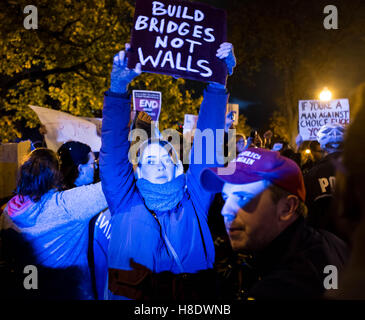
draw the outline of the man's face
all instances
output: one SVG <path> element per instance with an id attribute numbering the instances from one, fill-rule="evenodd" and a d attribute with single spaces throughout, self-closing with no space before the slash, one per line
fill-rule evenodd
<path id="1" fill-rule="evenodd" d="M 311 150 L 314 160 L 314 161 L 318 161 L 322 159 L 323 157 L 323 152 L 321 148 L 320 149 L 320 145 L 316 145 L 313 149 L 314 150 Z"/>
<path id="2" fill-rule="evenodd" d="M 277 211 L 277 207 L 272 200 L 271 195 L 271 191 L 267 189 L 270 184 L 266 181 L 261 181 L 239 185 L 235 184 L 225 183 L 222 191 L 222 195 L 225 203 L 222 209 L 222 214 L 224 218 L 226 228 L 233 249 L 238 251 L 251 252 L 263 249 L 266 246 L 280 233 L 278 225 Z"/>
<path id="3" fill-rule="evenodd" d="M 236 143 L 236 153 L 238 154 L 244 151 L 245 150 L 245 146 L 246 142 L 244 138 L 242 138 L 242 137 L 238 139 Z"/>
<path id="4" fill-rule="evenodd" d="M 140 160 L 141 166 L 140 165 L 141 174 L 141 178 L 143 178 L 154 184 L 162 184 L 170 181 L 174 178 L 175 172 L 175 165 L 172 160 L 170 155 L 166 149 L 157 143 L 152 143 L 145 148 Z"/>
<path id="5" fill-rule="evenodd" d="M 236 111 L 230 111 L 230 112 L 226 114 L 225 127 L 227 131 L 231 127 L 235 120 L 236 115 Z"/>

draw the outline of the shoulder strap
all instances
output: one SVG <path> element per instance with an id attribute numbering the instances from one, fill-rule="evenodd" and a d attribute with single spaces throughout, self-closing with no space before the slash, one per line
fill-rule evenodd
<path id="1" fill-rule="evenodd" d="M 164 240 L 164 242 L 167 248 L 167 252 L 169 253 L 169 251 L 172 255 L 176 264 L 177 264 L 179 268 L 181 273 L 185 273 L 184 269 L 180 260 L 176 252 L 168 238 L 159 221 L 155 212 L 150 209 L 149 209 L 144 200 L 143 196 L 142 196 L 137 188 L 139 195 L 141 198 L 144 204 L 146 209 L 149 211 L 154 218 L 158 224 L 160 228 L 160 232 L 162 233 Z"/>
<path id="2" fill-rule="evenodd" d="M 208 256 L 205 241 L 203 235 L 201 226 L 199 217 L 193 200 L 191 197 L 191 196 L 187 189 L 187 192 L 188 196 L 191 200 L 191 204 L 192 203 L 197 220 L 198 221 L 199 229 L 202 241 L 205 255 L 206 259 L 207 262 L 208 260 Z"/>
<path id="3" fill-rule="evenodd" d="M 148 209 L 159 225 L 160 227 L 160 229 L 163 234 L 165 242 L 168 248 L 174 259 L 180 270 L 180 273 L 184 273 L 185 272 L 181 262 L 174 248 L 169 240 L 158 219 L 155 213 L 152 211 Z"/>
<path id="4" fill-rule="evenodd" d="M 164 236 L 165 240 L 166 243 L 169 249 L 172 254 L 174 259 L 180 270 L 180 273 L 184 273 L 185 272 L 181 262 L 177 254 L 169 240 L 165 232 L 163 231 Z"/>

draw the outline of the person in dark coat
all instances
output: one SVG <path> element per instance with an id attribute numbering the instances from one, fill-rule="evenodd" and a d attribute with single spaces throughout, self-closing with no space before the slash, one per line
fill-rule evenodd
<path id="1" fill-rule="evenodd" d="M 340 275 L 340 282 L 338 290 L 328 291 L 327 298 L 346 300 L 365 300 L 365 261 L 364 257 L 365 247 L 365 199 L 364 195 L 365 191 L 364 183 L 365 179 L 365 153 L 359 142 L 364 141 L 365 137 L 365 108 L 364 104 L 354 118 L 354 120 L 348 127 L 344 142 L 343 155 L 341 161 L 336 163 L 337 172 L 336 177 L 335 199 L 336 203 L 335 220 L 337 225 L 341 228 L 341 232 L 350 244 L 351 248 L 351 253 L 349 261 L 345 269 Z"/>
<path id="2" fill-rule="evenodd" d="M 324 154 L 324 158 L 318 161 L 308 172 L 304 173 L 304 180 L 307 192 L 306 200 L 306 204 L 308 208 L 308 224 L 315 228 L 324 229 L 331 232 L 344 239 L 344 236 L 336 225 L 332 212 L 334 212 L 334 193 L 336 181 L 336 163 L 341 156 L 343 147 L 344 132 L 345 128 L 339 124 L 324 125 L 319 131 L 317 139 Z"/>
<path id="3" fill-rule="evenodd" d="M 225 201 L 222 211 L 227 232 L 233 249 L 241 255 L 239 293 L 242 299 L 311 299 L 320 298 L 328 287 L 326 283 L 325 266 L 335 266 L 339 272 L 347 261 L 348 251 L 346 244 L 334 235 L 326 231 L 316 231 L 305 223 L 306 207 L 304 203 L 306 193 L 302 174 L 298 165 L 293 161 L 280 155 L 280 153 L 259 148 L 248 148 L 235 159 L 225 168 L 207 168 L 203 170 L 200 179 L 202 186 L 207 190 L 213 192 L 222 192 L 222 196 Z"/>

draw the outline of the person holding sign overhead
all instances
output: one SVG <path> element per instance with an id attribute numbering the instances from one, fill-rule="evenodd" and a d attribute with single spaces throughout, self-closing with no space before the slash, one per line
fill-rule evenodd
<path id="1" fill-rule="evenodd" d="M 210 277 L 215 257 L 214 246 L 207 221 L 208 210 L 214 196 L 202 188 L 199 181 L 200 172 L 207 167 L 205 149 L 214 148 L 216 144 L 206 146 L 206 141 L 192 150 L 191 159 L 194 159 L 194 153 L 203 150 L 203 161 L 199 163 L 191 162 L 188 172 L 184 175 L 182 163 L 178 160 L 176 151 L 169 142 L 152 138 L 142 143 L 138 153 L 137 166 L 135 170 L 128 159 L 130 144 L 128 140 L 130 111 L 130 102 L 127 88 L 130 81 L 141 73 L 141 65 L 138 63 L 133 70 L 127 67 L 126 51 L 130 50 L 130 45 L 126 44 L 125 50 L 118 53 L 114 58 L 110 90 L 105 93 L 103 114 L 102 137 L 102 145 L 100 155 L 100 171 L 103 188 L 112 216 L 112 226 L 110 243 L 108 253 L 108 289 L 105 299 L 139 299 L 143 300 L 160 299 L 205 298 L 214 293 L 214 282 Z M 211 129 L 216 134 L 217 129 L 224 129 L 226 107 L 228 96 L 224 85 L 217 83 L 209 83 L 205 92 L 199 115 L 197 130 Z M 231 75 L 235 62 L 232 43 L 222 43 L 217 52 L 217 58 L 226 61 Z M 214 155 L 214 164 L 218 163 L 218 156 Z"/>

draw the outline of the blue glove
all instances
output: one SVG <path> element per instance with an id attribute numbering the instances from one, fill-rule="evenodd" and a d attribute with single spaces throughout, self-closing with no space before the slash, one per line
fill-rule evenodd
<path id="1" fill-rule="evenodd" d="M 224 59 L 225 62 L 227 66 L 228 74 L 231 75 L 233 74 L 233 70 L 236 65 L 236 60 L 233 49 L 233 45 L 231 43 L 225 42 L 223 43 L 222 43 L 217 51 L 217 52 L 216 56 L 220 59 Z"/>
<path id="2" fill-rule="evenodd" d="M 220 59 L 224 59 L 225 62 L 227 67 L 228 74 L 231 75 L 233 74 L 233 70 L 236 65 L 236 60 L 233 49 L 233 45 L 231 43 L 225 42 L 220 45 L 220 46 L 217 51 L 216 56 Z M 219 83 L 213 82 L 211 82 L 210 85 L 212 87 L 225 89 L 225 85 Z"/>
<path id="3" fill-rule="evenodd" d="M 141 73 L 141 64 L 137 63 L 135 68 L 132 70 L 127 67 L 127 60 L 126 53 L 130 48 L 130 44 L 127 43 L 125 46 L 125 51 L 123 50 L 114 56 L 113 65 L 111 74 L 111 78 L 110 91 L 116 93 L 126 93 L 129 83 L 137 76 Z"/>

